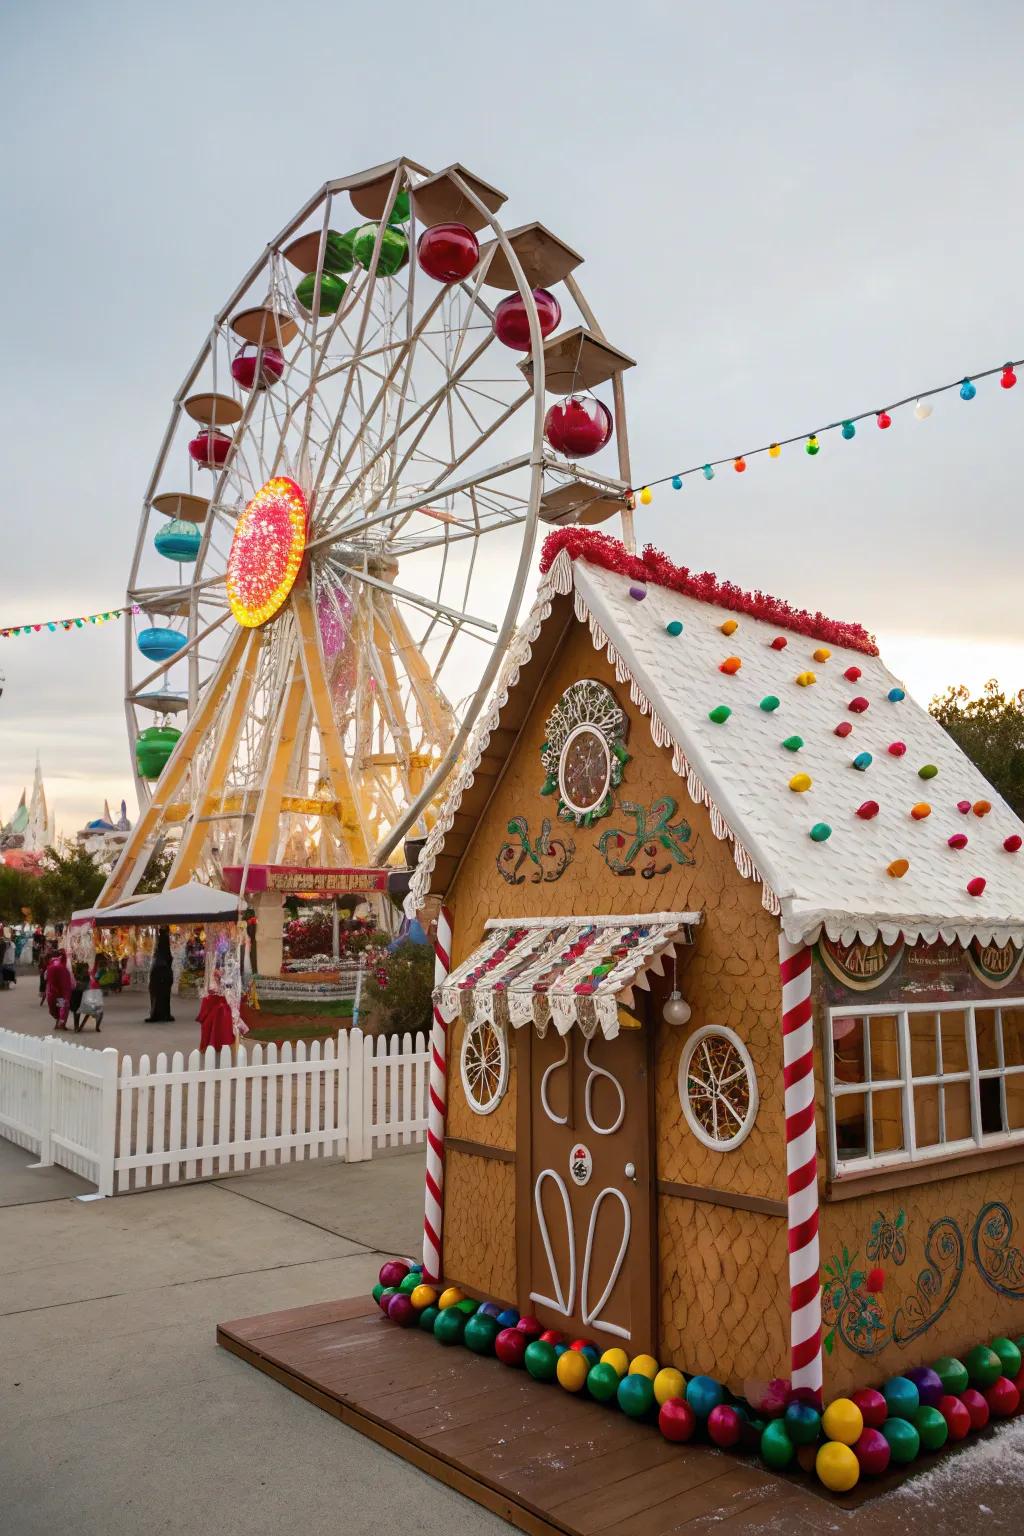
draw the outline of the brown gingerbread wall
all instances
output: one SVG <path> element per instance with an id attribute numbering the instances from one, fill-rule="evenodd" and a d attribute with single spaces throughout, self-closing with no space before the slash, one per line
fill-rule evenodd
<path id="1" fill-rule="evenodd" d="M 487 918 L 700 909 L 706 914 L 690 951 L 680 951 L 679 986 L 692 1007 L 692 1020 L 681 1030 L 663 1023 L 659 1009 L 669 982 L 656 986 L 651 1013 L 656 1018 L 655 1161 L 658 1176 L 659 1300 L 662 1354 L 684 1368 L 711 1371 L 739 1391 L 748 1377 L 788 1373 L 788 1291 L 784 1205 L 786 1191 L 777 924 L 762 907 L 760 886 L 738 874 L 729 844 L 714 837 L 706 810 L 693 804 L 665 749 L 654 746 L 648 725 L 583 627 L 575 623 L 541 686 L 530 717 L 447 896 L 453 915 L 453 966 L 482 941 Z M 508 884 L 495 863 L 512 816 L 526 817 L 532 838 L 556 806 L 539 792 L 545 776 L 539 760 L 547 716 L 565 689 L 580 677 L 593 677 L 609 685 L 630 717 L 629 761 L 617 798 L 648 805 L 662 794 L 678 802 L 673 822 L 686 821 L 692 830 L 685 848 L 692 860 L 650 880 L 613 874 L 596 846 L 603 830 L 633 825 L 618 809 L 590 830 L 554 821 L 552 836 L 574 840 L 575 857 L 558 881 Z M 463 1148 L 449 1153 L 445 1186 L 445 1275 L 499 1298 L 516 1296 L 514 1165 Z M 755 1064 L 761 1101 L 755 1128 L 735 1152 L 715 1154 L 696 1139 L 682 1117 L 677 1090 L 678 1061 L 687 1035 L 705 1023 L 727 1024 L 745 1041 Z M 478 1117 L 466 1105 L 457 1068 L 462 1026 L 454 1025 L 450 1043 L 447 1135 L 456 1140 L 509 1151 L 515 1149 L 517 1088 L 514 1064 L 507 1093 L 494 1115 Z"/>

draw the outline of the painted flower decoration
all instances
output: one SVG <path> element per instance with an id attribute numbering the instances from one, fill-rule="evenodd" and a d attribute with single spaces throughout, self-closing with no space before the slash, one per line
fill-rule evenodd
<path id="1" fill-rule="evenodd" d="M 866 1289 L 873 1294 L 877 1294 L 882 1291 L 885 1281 L 885 1271 L 879 1267 L 875 1267 L 869 1270 L 866 1280 Z"/>

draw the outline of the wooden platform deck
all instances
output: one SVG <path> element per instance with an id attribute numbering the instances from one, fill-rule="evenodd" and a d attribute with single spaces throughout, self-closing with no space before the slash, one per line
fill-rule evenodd
<path id="1" fill-rule="evenodd" d="M 371 1301 L 360 1297 L 220 1324 L 217 1343 L 316 1405 L 524 1531 L 541 1536 L 660 1536 L 705 1530 L 710 1521 L 717 1536 L 753 1530 L 802 1535 L 836 1529 L 836 1505 L 811 1492 L 806 1478 L 780 1478 L 737 1456 L 702 1445 L 671 1446 L 652 1428 L 458 1347 L 445 1348 L 427 1334 L 400 1330 L 385 1321 Z M 874 1532 L 889 1525 L 873 1521 Z"/>

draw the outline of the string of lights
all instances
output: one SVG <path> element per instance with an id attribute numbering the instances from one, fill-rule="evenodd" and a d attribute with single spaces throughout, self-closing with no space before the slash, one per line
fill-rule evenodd
<path id="1" fill-rule="evenodd" d="M 84 628 L 87 624 L 94 625 L 118 619 L 127 614 L 140 612 L 139 607 L 136 603 L 130 607 L 116 608 L 91 614 L 48 620 L 20 625 L 0 627 L 0 638 L 4 639 L 19 636 L 25 636 L 45 630 L 51 632 L 61 629 L 65 631 Z"/>
<path id="2" fill-rule="evenodd" d="M 766 443 L 761 446 L 707 461 L 643 483 L 632 495 L 643 505 L 651 504 L 653 487 L 668 484 L 678 491 L 687 477 L 700 476 L 707 480 L 713 479 L 717 468 L 729 464 L 738 473 L 745 472 L 748 460 L 766 454 L 773 459 L 780 457 L 783 448 L 802 443 L 807 454 L 813 457 L 820 451 L 822 436 L 837 430 L 845 440 L 854 439 L 859 423 L 873 418 L 879 430 L 889 430 L 895 412 L 913 404 L 915 418 L 924 420 L 931 416 L 933 408 L 929 402 L 935 397 L 956 389 L 964 402 L 971 402 L 976 396 L 978 382 L 998 374 L 1001 387 L 1008 390 L 1017 384 L 1016 369 L 1024 364 L 1024 358 L 991 367 L 938 386 L 921 390 L 883 406 L 848 415 L 814 428 Z"/>

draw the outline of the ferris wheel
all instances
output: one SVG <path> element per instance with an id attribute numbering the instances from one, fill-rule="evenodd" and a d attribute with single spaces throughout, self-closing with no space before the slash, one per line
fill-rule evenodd
<path id="1" fill-rule="evenodd" d="M 126 626 L 125 707 L 140 805 L 139 821 L 99 901 L 106 906 L 131 894 L 154 848 L 173 848 L 170 885 L 216 877 L 226 864 L 366 865 L 387 863 L 403 838 L 427 831 L 437 798 L 488 695 L 513 633 L 533 560 L 538 523 L 600 522 L 631 507 L 622 374 L 633 361 L 607 341 L 574 276 L 583 258 L 538 222 L 506 230 L 498 216 L 506 195 L 457 164 L 436 173 L 404 158 L 324 185 L 272 241 L 219 311 L 177 394 L 143 504 L 127 592 L 134 619 Z"/>

